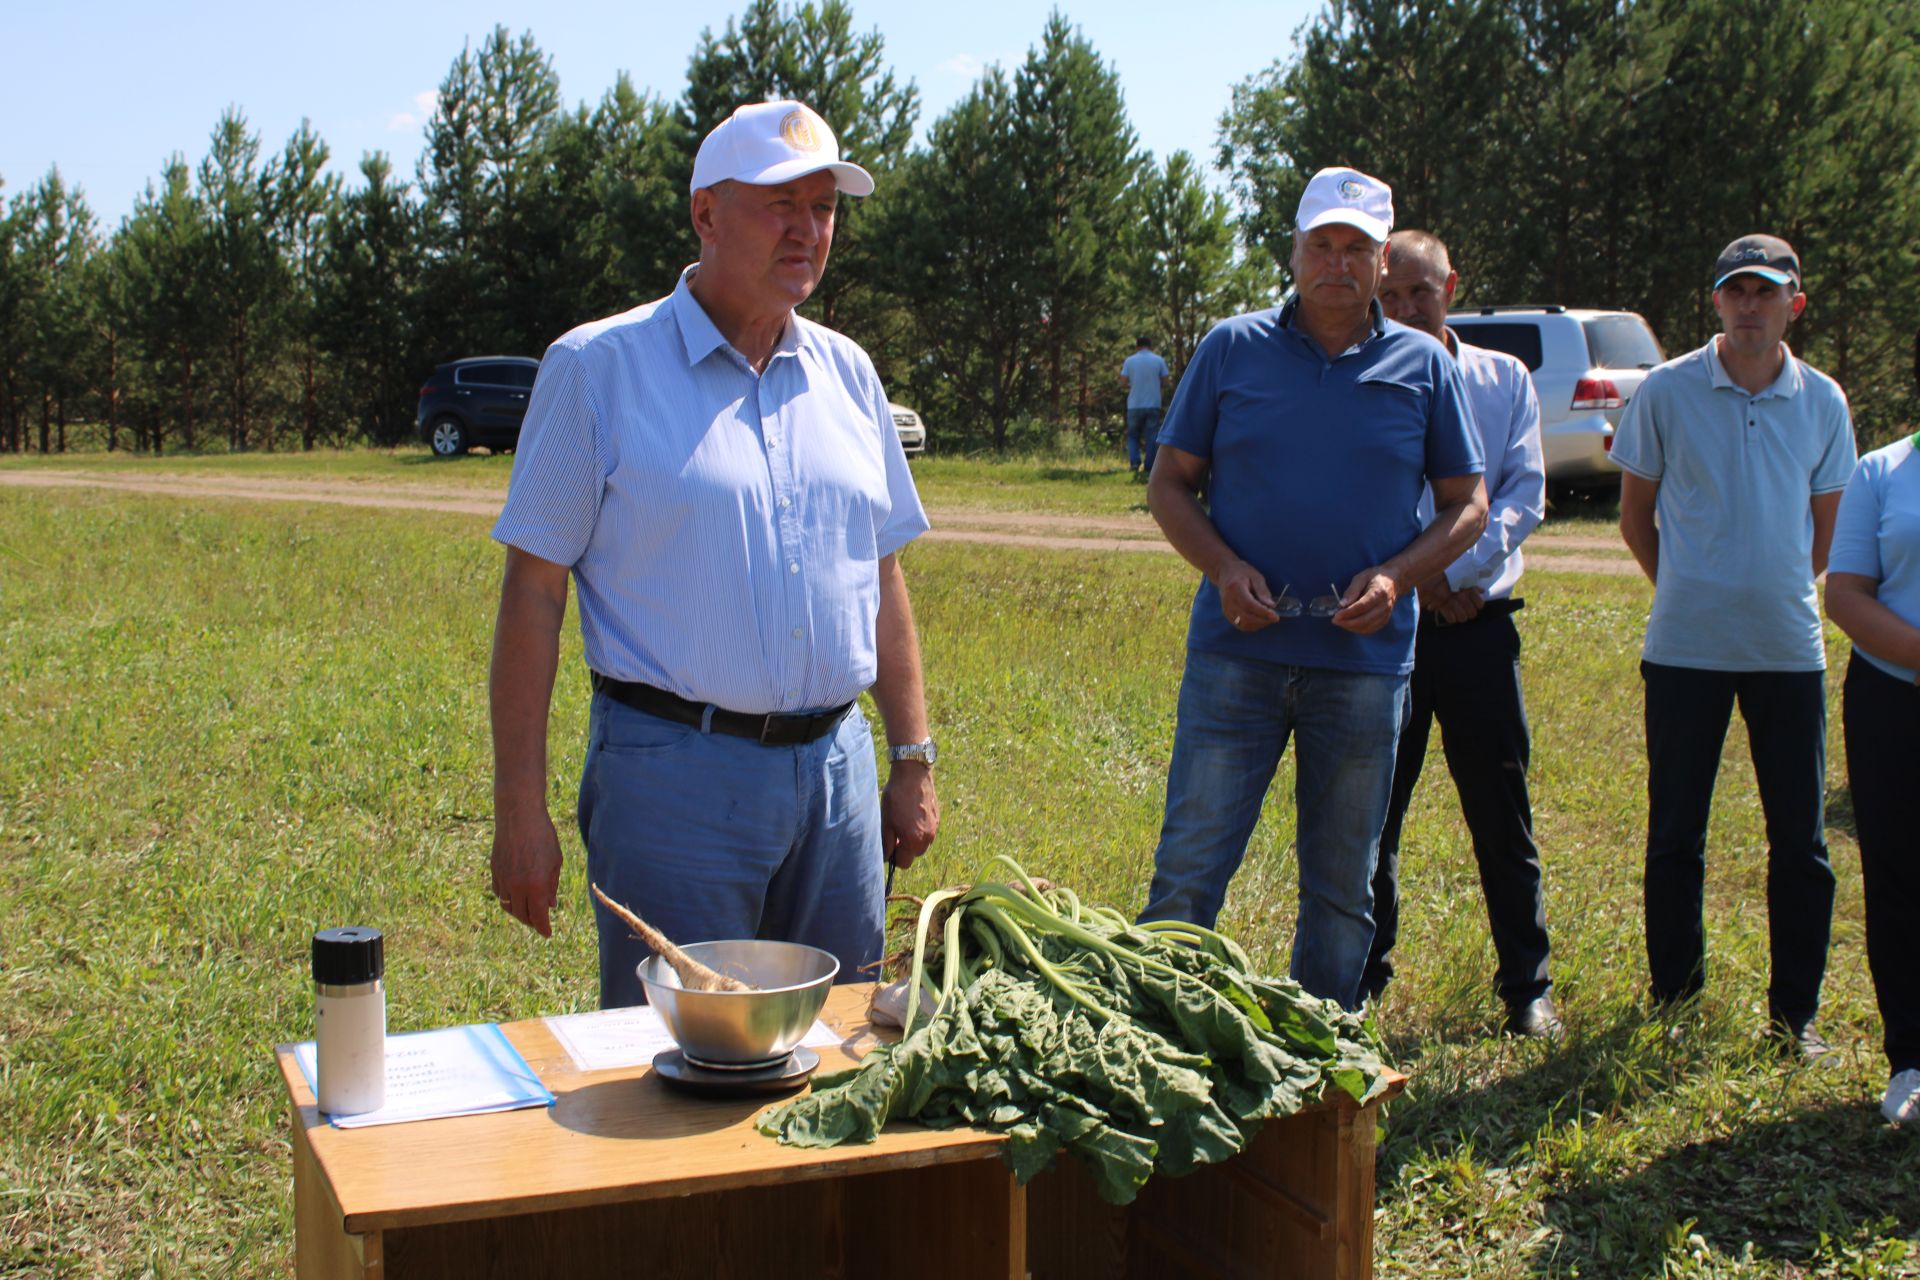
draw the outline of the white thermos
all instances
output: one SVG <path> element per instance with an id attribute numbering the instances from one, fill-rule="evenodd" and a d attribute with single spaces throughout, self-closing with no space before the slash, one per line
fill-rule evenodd
<path id="1" fill-rule="evenodd" d="M 379 930 L 365 927 L 346 927 L 317 931 L 312 940 L 312 967 L 316 998 L 316 1091 L 319 1110 L 330 1115 L 350 1115 L 378 1110 L 384 1103 L 384 1052 L 385 1030 L 383 937 Z"/>

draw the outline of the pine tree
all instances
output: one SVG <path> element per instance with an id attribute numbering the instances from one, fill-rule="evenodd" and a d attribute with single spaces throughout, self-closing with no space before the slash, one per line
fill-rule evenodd
<path id="1" fill-rule="evenodd" d="M 316 298 L 322 266 L 321 250 L 327 220 L 340 196 L 340 178 L 323 172 L 331 153 L 305 119 L 286 145 L 274 177 L 272 232 L 287 287 L 282 306 L 287 333 L 297 369 L 302 449 L 313 450 L 320 434 L 320 358 L 317 329 Z"/>
<path id="2" fill-rule="evenodd" d="M 1099 339 L 1102 322 L 1115 313 L 1125 295 L 1115 250 L 1127 232 L 1127 192 L 1140 166 L 1117 75 L 1101 61 L 1092 46 L 1057 10 L 1013 79 L 1012 176 L 1026 191 L 1032 233 L 1039 237 L 1036 287 L 1042 299 L 1050 420 L 1063 422 L 1063 397 L 1070 360 Z M 1082 396 L 1075 416 L 1084 431 L 1088 406 Z"/>
<path id="3" fill-rule="evenodd" d="M 229 448 L 240 452 L 252 446 L 263 392 L 263 375 L 277 351 L 285 277 L 284 267 L 272 243 L 274 171 L 259 168 L 259 135 L 248 130 L 243 113 L 230 107 L 215 126 L 209 152 L 198 169 L 199 194 L 208 215 L 208 286 L 219 331 L 220 396 L 226 415 Z"/>
<path id="4" fill-rule="evenodd" d="M 321 269 L 316 278 L 315 324 L 320 346 L 334 370 L 348 416 L 359 436 L 379 444 L 396 444 L 412 425 L 415 390 L 434 364 L 420 317 L 422 269 L 418 222 L 421 215 L 404 182 L 395 182 L 385 153 L 375 152 L 364 156 L 359 167 L 365 185 L 348 191 L 328 209 L 321 239 Z"/>

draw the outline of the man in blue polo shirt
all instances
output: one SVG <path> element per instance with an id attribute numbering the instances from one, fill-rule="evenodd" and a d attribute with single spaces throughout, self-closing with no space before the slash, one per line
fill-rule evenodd
<path id="1" fill-rule="evenodd" d="M 1148 504 L 1173 547 L 1204 574 L 1192 608 L 1165 814 L 1144 918 L 1214 923 L 1288 739 L 1297 734 L 1296 812 L 1300 899 L 1290 970 L 1308 991 L 1354 1008 L 1373 932 L 1371 876 L 1390 791 L 1415 637 L 1414 586 L 1444 569 L 1476 540 L 1487 518 L 1483 462 L 1460 372 L 1439 342 L 1385 320 L 1374 297 L 1386 263 L 1393 204 L 1386 184 L 1349 168 L 1317 172 L 1301 196 L 1290 262 L 1297 293 L 1284 307 L 1229 319 L 1207 334 L 1187 367 L 1161 435 Z M 1430 481 L 1438 513 L 1423 530 L 1418 506 Z"/>
<path id="2" fill-rule="evenodd" d="M 1783 336 L 1805 305 L 1798 259 L 1786 241 L 1752 234 L 1727 245 L 1714 266 L 1712 300 L 1724 330 L 1705 346 L 1654 369 L 1629 404 L 1611 453 L 1622 469 L 1620 532 L 1656 591 L 1643 647 L 1649 809 L 1644 896 L 1652 996 L 1663 1007 L 1687 1000 L 1704 987 L 1703 883 L 1709 810 L 1726 731 L 1736 701 L 1746 724 L 1769 843 L 1767 898 L 1770 927 L 1769 1027 L 1786 1050 L 1816 1064 L 1835 1060 L 1814 1024 L 1827 953 L 1835 882 L 1824 843 L 1825 747 L 1824 643 L 1815 580 L 1824 571 L 1839 503 L 1856 459 L 1847 399 L 1837 384 L 1790 353 Z"/>
<path id="3" fill-rule="evenodd" d="M 495 757 L 493 891 L 506 912 L 548 935 L 562 858 L 547 806 L 547 722 L 570 574 L 579 597 L 584 654 L 594 686 L 577 813 L 591 880 L 679 942 L 761 937 L 808 943 L 836 954 L 844 981 L 881 954 L 884 860 L 905 866 L 933 840 L 939 821 L 917 643 L 898 551 L 927 526 L 875 368 L 854 342 L 795 314 L 817 285 L 829 254 L 840 192 L 865 196 L 875 185 L 863 168 L 841 161 L 832 129 L 808 107 L 793 101 L 744 105 L 707 135 L 694 161 L 690 210 L 702 253 L 668 297 L 575 329 L 552 344 L 541 365 L 495 538 L 508 547 L 490 682 Z M 602 1007 L 641 1003 L 635 967 L 649 952 L 597 903 Z M 873 738 L 856 698 L 870 687 L 892 744 L 885 793 L 878 786 Z"/>

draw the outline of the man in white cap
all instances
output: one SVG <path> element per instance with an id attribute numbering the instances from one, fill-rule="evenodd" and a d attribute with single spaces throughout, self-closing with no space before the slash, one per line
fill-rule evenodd
<path id="1" fill-rule="evenodd" d="M 1659 1006 L 1681 1007 L 1704 988 L 1703 896 L 1709 811 L 1725 736 L 1736 701 L 1746 725 L 1768 841 L 1767 906 L 1770 928 L 1769 1028 L 1783 1052 L 1813 1065 L 1839 1061 L 1814 1024 L 1829 942 L 1835 882 L 1824 841 L 1826 762 L 1825 644 L 1815 580 L 1824 572 L 1840 502 L 1856 461 L 1855 441 L 1845 394 L 1833 380 L 1795 357 L 1783 338 L 1806 304 L 1798 257 L 1784 239 L 1748 234 L 1727 245 L 1713 266 L 1711 298 L 1724 330 L 1701 348 L 1654 368 L 1628 405 L 1610 456 L 1623 469 L 1619 528 L 1655 591 L 1642 652 L 1649 800 L 1644 902 L 1652 997 Z"/>
<path id="2" fill-rule="evenodd" d="M 1291 257 L 1296 293 L 1283 307 L 1232 318 L 1213 329 L 1197 348 L 1167 416 L 1148 493 L 1150 508 L 1174 548 L 1205 575 L 1193 603 L 1163 824 L 1145 918 L 1214 923 L 1288 739 L 1297 734 L 1295 806 L 1300 899 L 1290 970 L 1309 992 L 1356 1008 L 1373 929 L 1371 877 L 1390 792 L 1415 638 L 1414 590 L 1473 544 L 1487 519 L 1483 461 L 1460 372 L 1438 341 L 1385 320 L 1375 296 L 1387 259 L 1393 201 L 1385 183 L 1348 168 L 1315 173 L 1300 201 Z M 1431 483 L 1437 514 L 1423 529 L 1419 513 L 1422 489 Z"/>
<path id="3" fill-rule="evenodd" d="M 916 634 L 897 551 L 928 527 L 876 371 L 858 345 L 795 314 L 819 282 L 831 247 L 838 194 L 870 194 L 872 177 L 840 156 L 832 129 L 800 102 L 742 106 L 704 139 L 693 168 L 691 210 L 702 253 L 668 297 L 572 330 L 549 347 L 535 385 L 496 537 L 508 550 L 490 681 L 495 759 L 494 894 L 508 913 L 547 936 L 562 858 L 547 804 L 546 732 L 570 573 L 579 596 L 584 654 L 594 687 L 577 813 L 591 881 L 679 942 L 768 937 L 817 945 L 837 956 L 844 981 L 881 955 L 884 866 L 909 864 L 934 838 L 939 820 Z M 642 1002 L 635 966 L 650 953 L 597 903 L 602 1007 Z M 892 746 L 884 793 L 859 695 L 870 687 Z"/>

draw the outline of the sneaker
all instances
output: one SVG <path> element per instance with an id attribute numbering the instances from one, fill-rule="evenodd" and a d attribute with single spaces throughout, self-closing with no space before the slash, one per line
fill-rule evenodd
<path id="1" fill-rule="evenodd" d="M 1797 1030 L 1780 1023 L 1773 1023 L 1769 1030 L 1782 1056 L 1797 1060 L 1803 1066 L 1828 1068 L 1840 1065 L 1841 1059 L 1838 1053 L 1810 1023 Z"/>
<path id="2" fill-rule="evenodd" d="M 1897 1126 L 1920 1123 L 1920 1070 L 1906 1069 L 1893 1076 L 1887 1088 L 1881 1107 L 1881 1112 L 1889 1122 Z"/>
<path id="3" fill-rule="evenodd" d="M 1509 1006 L 1502 1032 L 1509 1036 L 1558 1040 L 1562 1037 L 1564 1029 L 1549 994 L 1544 994 L 1534 999 Z"/>

